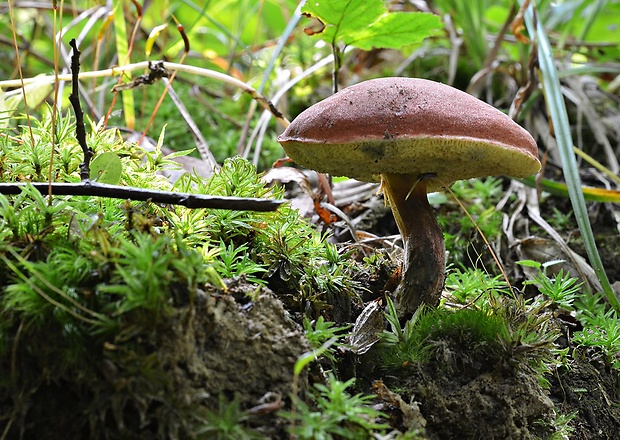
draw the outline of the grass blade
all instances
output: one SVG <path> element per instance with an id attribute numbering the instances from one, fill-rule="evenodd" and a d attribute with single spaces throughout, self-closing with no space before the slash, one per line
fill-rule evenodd
<path id="1" fill-rule="evenodd" d="M 123 2 L 118 0 L 113 1 L 114 9 L 114 28 L 116 47 L 119 66 L 123 66 L 129 63 L 129 55 L 128 38 L 123 6 Z M 135 115 L 133 90 L 128 89 L 121 92 L 123 108 L 126 126 L 131 129 L 135 129 Z M 127 80 L 131 79 L 130 75 L 127 71 L 125 78 Z"/>
<path id="2" fill-rule="evenodd" d="M 603 293 L 616 312 L 620 313 L 620 303 L 613 290 L 603 266 L 594 237 L 581 187 L 581 182 L 577 163 L 573 149 L 573 142 L 570 130 L 570 125 L 561 89 L 560 82 L 554 60 L 553 52 L 543 26 L 530 4 L 526 11 L 525 18 L 526 26 L 530 35 L 536 39 L 538 46 L 538 58 L 544 95 L 553 125 L 570 198 L 583 241 L 591 264 L 603 289 Z"/>

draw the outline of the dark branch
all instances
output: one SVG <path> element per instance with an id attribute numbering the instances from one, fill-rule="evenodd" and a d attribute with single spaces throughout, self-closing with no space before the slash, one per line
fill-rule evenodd
<path id="1" fill-rule="evenodd" d="M 71 60 L 72 82 L 72 90 L 69 99 L 73 107 L 76 119 L 76 137 L 84 153 L 84 159 L 80 166 L 80 176 L 83 182 L 90 179 L 90 170 L 89 165 L 93 155 L 93 150 L 88 147 L 86 140 L 86 132 L 79 97 L 79 88 L 80 52 L 77 47 L 75 39 L 70 39 L 70 45 L 73 50 Z"/>
<path id="2" fill-rule="evenodd" d="M 43 194 L 47 194 L 51 188 L 52 194 L 59 195 L 91 196 L 142 201 L 150 201 L 156 203 L 180 205 L 190 208 L 203 208 L 237 210 L 258 211 L 263 212 L 276 210 L 285 201 L 268 199 L 215 196 L 200 194 L 170 192 L 112 185 L 93 182 L 88 180 L 80 183 L 45 183 L 41 182 L 31 183 L 0 183 L 0 194 L 19 194 L 26 185 L 31 185 Z"/>

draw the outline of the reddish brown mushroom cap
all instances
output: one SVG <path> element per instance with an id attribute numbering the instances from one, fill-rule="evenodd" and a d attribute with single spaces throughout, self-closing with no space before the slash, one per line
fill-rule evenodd
<path id="1" fill-rule="evenodd" d="M 334 175 L 343 175 L 365 181 L 378 181 L 381 173 L 395 173 L 419 175 L 433 173 L 447 185 L 457 180 L 485 176 L 505 175 L 524 178 L 540 170 L 537 145 L 528 132 L 500 111 L 470 95 L 444 84 L 422 79 L 400 78 L 382 78 L 363 82 L 345 89 L 307 109 L 298 116 L 278 139 L 289 156 L 302 166 Z M 430 191 L 441 189 L 441 184 L 431 178 L 427 186 Z"/>

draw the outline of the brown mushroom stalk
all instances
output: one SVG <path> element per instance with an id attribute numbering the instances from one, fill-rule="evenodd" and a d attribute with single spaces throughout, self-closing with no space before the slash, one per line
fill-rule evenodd
<path id="1" fill-rule="evenodd" d="M 422 304 L 437 305 L 439 301 L 444 282 L 445 262 L 445 251 L 443 234 L 427 197 L 427 177 L 407 174 L 383 173 L 382 178 L 382 190 L 390 205 L 404 244 L 404 253 L 401 271 L 401 280 L 395 292 L 395 300 L 398 310 L 402 313 L 412 313 Z"/>

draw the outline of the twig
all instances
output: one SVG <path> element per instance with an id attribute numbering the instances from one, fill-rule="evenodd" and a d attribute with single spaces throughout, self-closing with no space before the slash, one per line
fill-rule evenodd
<path id="1" fill-rule="evenodd" d="M 76 138 L 84 153 L 84 159 L 80 166 L 80 176 L 82 181 L 88 181 L 90 178 L 90 161 L 94 154 L 93 150 L 87 145 L 86 138 L 86 132 L 79 97 L 79 74 L 80 64 L 79 60 L 80 54 L 75 39 L 70 39 L 70 45 L 73 50 L 71 60 L 72 82 L 72 91 L 69 98 L 74 110 L 76 121 Z"/>
<path id="2" fill-rule="evenodd" d="M 261 212 L 274 211 L 286 201 L 256 198 L 244 198 L 173 192 L 122 186 L 103 184 L 88 180 L 80 183 L 54 183 L 50 184 L 46 182 L 20 183 L 0 183 L 0 194 L 19 194 L 25 186 L 30 185 L 45 195 L 51 186 L 53 194 L 58 195 L 90 196 L 143 201 L 150 201 L 156 203 L 179 205 L 189 208 L 202 208 L 255 211 Z"/>
<path id="3" fill-rule="evenodd" d="M 254 99 L 265 109 L 271 112 L 278 121 L 287 126 L 289 122 L 270 100 L 265 97 L 249 85 L 229 75 L 215 71 L 194 66 L 168 62 L 163 62 L 163 69 L 182 72 L 194 75 L 202 76 L 218 80 L 235 87 L 239 88 L 250 95 Z M 149 67 L 149 61 L 142 61 L 142 62 L 126 65 L 104 70 L 88 72 L 84 72 L 78 76 L 82 79 L 115 76 L 128 72 L 138 70 L 143 70 Z M 57 79 L 52 75 L 50 76 L 41 76 L 34 78 L 23 78 L 23 84 L 18 80 L 8 80 L 0 81 L 0 89 L 11 87 L 21 87 L 35 82 L 39 83 L 54 83 L 54 81 L 66 81 L 71 80 L 71 77 L 64 75 L 58 75 Z"/>

